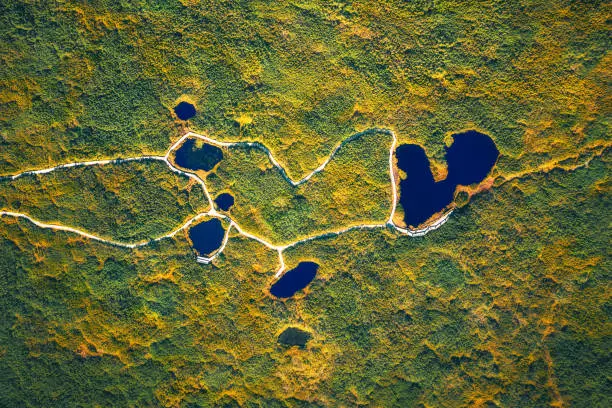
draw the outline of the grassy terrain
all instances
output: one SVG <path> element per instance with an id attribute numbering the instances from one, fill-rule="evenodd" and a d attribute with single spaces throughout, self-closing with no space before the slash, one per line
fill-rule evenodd
<path id="1" fill-rule="evenodd" d="M 194 263 L 187 240 L 182 236 L 137 251 L 122 250 L 35 228 L 25 221 L 9 222 L 0 230 L 3 283 L 0 307 L 5 318 L 0 324 L 2 385 L 4 405 L 65 406 L 94 403 L 106 406 L 149 405 L 180 406 L 354 406 L 359 404 L 381 406 L 545 406 L 608 407 L 606 375 L 610 371 L 608 298 L 610 261 L 598 250 L 610 240 L 609 229 L 593 215 L 604 212 L 611 192 L 601 181 L 610 164 L 597 158 L 587 167 L 533 174 L 501 184 L 495 191 L 478 195 L 471 204 L 457 211 L 443 228 L 422 238 L 413 239 L 383 231 L 361 231 L 302 245 L 287 253 L 290 268 L 303 258 L 321 263 L 318 277 L 304 295 L 281 302 L 267 294 L 276 266 L 276 255 L 258 243 L 234 235 L 217 263 L 207 266 Z M 305 349 L 282 347 L 275 338 L 289 325 L 301 326 L 314 334 Z M 512 217 L 504 217 L 499 208 L 515 207 Z M 45 245 L 46 257 L 36 257 L 40 243 Z"/>
<path id="2" fill-rule="evenodd" d="M 225 151 L 224 158 L 215 170 L 205 178 L 210 192 L 214 196 L 222 192 L 229 192 L 235 197 L 235 203 L 230 212 L 233 219 L 243 228 L 264 237 L 273 243 L 289 243 L 298 239 L 363 223 L 384 223 L 389 217 L 392 201 L 389 171 L 389 151 L 393 136 L 378 132 L 372 132 L 345 143 L 322 172 L 318 173 L 305 183 L 295 187 L 286 180 L 262 150 L 243 147 L 231 147 Z"/>
<path id="3" fill-rule="evenodd" d="M 403 140 L 423 143 L 430 156 L 442 158 L 445 134 L 472 126 L 492 135 L 504 157 L 500 165 L 511 171 L 523 170 L 596 142 L 606 136 L 606 88 L 609 83 L 608 28 L 609 4 L 597 1 L 527 1 L 522 3 L 502 1 L 337 2 L 297 1 L 273 5 L 266 1 L 242 2 L 171 0 L 163 2 L 103 1 L 89 2 L 45 2 L 2 1 L 0 17 L 3 62 L 0 66 L 0 128 L 1 136 L 0 173 L 13 173 L 22 168 L 52 163 L 147 152 L 161 153 L 179 133 L 182 125 L 173 116 L 172 109 L 181 98 L 193 102 L 200 113 L 189 123 L 194 129 L 222 139 L 260 140 L 272 149 L 295 179 L 309 172 L 334 145 L 356 131 L 375 126 L 395 128 Z"/>
<path id="4" fill-rule="evenodd" d="M 309 259 L 322 265 L 314 282 L 294 299 L 278 300 L 268 294 L 279 264 L 276 252 L 232 232 L 225 251 L 210 265 L 197 264 L 185 233 L 136 250 L 120 249 L 68 233 L 39 229 L 24 219 L 0 218 L 0 405 L 9 407 L 136 406 L 197 407 L 219 406 L 532 407 L 610 407 L 610 232 L 608 222 L 610 195 L 610 4 L 602 1 L 538 0 L 504 1 L 378 1 L 374 2 L 139 0 L 52 1 L 0 0 L 0 176 L 74 161 L 163 153 L 188 128 L 221 140 L 262 141 L 296 180 L 314 170 L 341 140 L 371 127 L 393 129 L 401 142 L 422 144 L 437 176 L 444 175 L 443 154 L 451 133 L 473 128 L 491 136 L 502 154 L 490 178 L 481 185 L 462 188 L 460 206 L 442 228 L 418 239 L 385 230 L 356 231 L 299 245 L 286 252 L 287 269 Z M 214 193 L 229 191 L 237 200 L 230 213 L 250 232 L 281 242 L 354 223 L 384 221 L 389 214 L 390 190 L 387 169 L 388 136 L 374 133 L 345 145 L 328 167 L 303 186 L 291 188 L 261 151 L 231 148 L 207 181 Z M 165 234 L 207 205 L 200 188 L 156 161 L 69 169 L 0 183 L 0 208 L 25 212 L 44 221 L 59 222 L 110 238 L 133 241 Z M 278 335 L 293 325 L 313 334 L 304 349 L 278 345 Z M 195 105 L 199 113 L 189 122 L 180 122 L 171 110 L 182 99 Z"/>
<path id="5" fill-rule="evenodd" d="M 118 163 L 96 166 L 66 168 L 45 174 L 24 176 L 15 180 L 5 179 L 0 181 L 0 209 L 25 213 L 43 222 L 60 224 L 80 229 L 105 238 L 129 243 L 147 240 L 166 234 L 181 225 L 189 217 L 208 209 L 208 203 L 200 185 L 186 177 L 172 172 L 165 163 L 156 161 Z"/>

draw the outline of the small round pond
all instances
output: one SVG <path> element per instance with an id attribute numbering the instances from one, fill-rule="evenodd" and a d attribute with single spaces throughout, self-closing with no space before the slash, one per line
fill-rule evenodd
<path id="1" fill-rule="evenodd" d="M 271 294 L 279 298 L 288 298 L 293 296 L 294 294 L 303 289 L 315 278 L 319 265 L 314 262 L 300 262 L 297 267 L 287 272 L 276 282 L 272 286 L 270 290 Z"/>
<path id="2" fill-rule="evenodd" d="M 458 185 L 468 185 L 483 181 L 496 163 L 499 153 L 492 139 L 486 135 L 473 130 L 453 135 L 453 143 L 446 151 L 445 157 L 447 162 L 448 172 L 446 179 L 439 182 L 435 182 L 430 166 L 430 162 L 421 146 L 409 144 L 399 146 L 396 150 L 397 166 L 407 174 L 406 178 L 400 181 L 400 203 L 404 210 L 404 220 L 407 225 L 414 226 L 420 225 L 436 213 L 447 207 L 453 200 L 454 194 Z"/>
<path id="3" fill-rule="evenodd" d="M 222 193 L 216 197 L 214 201 L 217 206 L 217 207 L 223 211 L 228 211 L 234 204 L 234 198 L 231 194 L 227 193 Z"/>
<path id="4" fill-rule="evenodd" d="M 196 146 L 196 139 L 190 138 L 185 141 L 175 153 L 175 162 L 181 167 L 192 170 L 200 170 L 209 171 L 213 169 L 217 163 L 221 161 L 223 157 L 223 153 L 221 149 L 215 146 L 205 143 L 200 147 Z"/>
<path id="5" fill-rule="evenodd" d="M 202 222 L 194 226 L 189 229 L 189 235 L 194 247 L 200 256 L 208 256 L 221 247 L 224 237 L 225 231 L 220 220 L 216 218 L 214 218 L 208 221 Z"/>
<path id="6" fill-rule="evenodd" d="M 187 102 L 182 101 L 174 109 L 174 111 L 178 118 L 182 120 L 187 120 L 195 116 L 197 112 L 196 111 L 195 106 Z"/>
<path id="7" fill-rule="evenodd" d="M 278 343 L 284 346 L 288 347 L 297 346 L 300 348 L 304 348 L 311 337 L 311 334 L 308 332 L 295 327 L 289 327 L 280 334 L 278 338 Z"/>

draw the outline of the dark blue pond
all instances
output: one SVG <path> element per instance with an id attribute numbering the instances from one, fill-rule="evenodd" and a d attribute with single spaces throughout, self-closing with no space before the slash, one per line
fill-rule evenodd
<path id="1" fill-rule="evenodd" d="M 287 272 L 274 284 L 272 286 L 270 291 L 272 295 L 281 298 L 288 298 L 304 288 L 315 278 L 319 265 L 313 262 L 300 262 L 297 267 Z"/>
<path id="2" fill-rule="evenodd" d="M 404 210 L 404 218 L 406 225 L 417 226 L 424 222 L 434 214 L 444 209 L 453 201 L 455 190 L 458 185 L 468 185 L 483 181 L 496 163 L 499 153 L 492 139 L 486 135 L 473 130 L 453 135 L 453 143 L 446 151 L 445 156 L 448 168 L 448 174 L 446 179 L 436 183 L 431 172 L 429 160 L 421 146 L 408 144 L 399 146 L 396 150 L 396 155 L 398 162 L 398 167 L 406 173 L 406 178 L 400 181 L 400 203 Z"/>
<path id="3" fill-rule="evenodd" d="M 282 332 L 278 337 L 278 341 L 281 345 L 289 347 L 296 346 L 300 348 L 305 348 L 306 344 L 310 339 L 312 337 L 310 333 L 294 327 L 289 327 Z"/>
<path id="4" fill-rule="evenodd" d="M 196 111 L 195 106 L 187 102 L 180 102 L 174 109 L 174 111 L 178 118 L 182 120 L 187 120 L 195 116 L 196 115 Z"/>
<path id="5" fill-rule="evenodd" d="M 215 146 L 208 144 L 204 144 L 199 148 L 195 146 L 195 139 L 187 139 L 175 153 L 175 162 L 181 167 L 192 170 L 200 170 L 209 171 L 213 169 L 217 163 L 219 163 L 223 157 L 223 153 L 221 149 Z"/>
<path id="6" fill-rule="evenodd" d="M 225 231 L 220 220 L 216 218 L 197 224 L 189 229 L 189 235 L 194 247 L 200 256 L 208 256 L 221 246 L 224 238 Z"/>
<path id="7" fill-rule="evenodd" d="M 214 201 L 218 208 L 224 211 L 228 211 L 234 204 L 234 198 L 231 194 L 227 193 L 222 193 L 216 197 Z"/>

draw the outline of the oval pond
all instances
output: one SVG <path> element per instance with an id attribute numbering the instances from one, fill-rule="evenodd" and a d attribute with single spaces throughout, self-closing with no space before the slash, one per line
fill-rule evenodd
<path id="1" fill-rule="evenodd" d="M 308 332 L 295 327 L 289 327 L 280 334 L 278 338 L 278 343 L 284 346 L 290 347 L 295 346 L 302 348 L 304 348 L 311 337 L 311 334 Z"/>
<path id="2" fill-rule="evenodd" d="M 272 286 L 270 290 L 271 294 L 279 298 L 288 298 L 292 296 L 297 292 L 303 289 L 315 278 L 319 265 L 314 262 L 300 262 L 297 267 L 287 272 L 276 282 Z"/>
<path id="3" fill-rule="evenodd" d="M 187 102 L 182 101 L 174 109 L 174 111 L 178 118 L 182 120 L 187 120 L 195 116 L 197 112 L 196 111 L 195 106 Z"/>
<path id="4" fill-rule="evenodd" d="M 228 211 L 234 204 L 234 198 L 231 194 L 227 193 L 222 193 L 216 197 L 214 201 L 217 206 L 223 211 Z"/>

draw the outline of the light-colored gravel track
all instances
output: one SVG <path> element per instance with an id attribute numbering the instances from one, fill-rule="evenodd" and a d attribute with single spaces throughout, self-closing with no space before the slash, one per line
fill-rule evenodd
<path id="1" fill-rule="evenodd" d="M 336 145 L 327 159 L 318 167 L 300 180 L 295 181 L 288 176 L 285 170 L 273 156 L 270 150 L 259 142 L 224 142 L 190 131 L 185 134 L 170 147 L 164 156 L 143 156 L 103 160 L 70 163 L 44 169 L 31 170 L 8 176 L 0 177 L 14 180 L 23 176 L 45 174 L 60 169 L 73 167 L 103 165 L 133 161 L 145 161 L 152 160 L 163 161 L 172 171 L 195 180 L 202 188 L 210 206 L 210 211 L 200 213 L 190 218 L 178 228 L 165 235 L 146 241 L 134 243 L 127 243 L 106 239 L 78 229 L 58 224 L 39 221 L 24 213 L 0 210 L 0 216 L 6 216 L 26 219 L 39 227 L 78 234 L 84 237 L 116 246 L 128 248 L 135 248 L 144 246 L 154 242 L 173 237 L 179 232 L 187 228 L 194 222 L 204 217 L 212 217 L 224 219 L 229 222 L 221 247 L 210 257 L 197 256 L 196 261 L 203 263 L 210 263 L 222 253 L 229 239 L 229 233 L 233 229 L 241 235 L 259 242 L 271 249 L 277 251 L 279 258 L 279 268 L 275 276 L 279 278 L 285 270 L 285 265 L 283 255 L 284 250 L 310 241 L 338 235 L 355 230 L 390 228 L 400 233 L 413 237 L 420 237 L 440 227 L 448 220 L 452 210 L 448 211 L 431 224 L 421 229 L 413 230 L 396 226 L 393 220 L 398 200 L 398 194 L 393 169 L 393 156 L 398 139 L 392 130 L 375 128 L 355 134 Z M 195 173 L 180 169 L 170 161 L 171 154 L 188 138 L 198 138 L 210 144 L 222 147 L 245 146 L 257 148 L 265 152 L 274 166 L 278 168 L 283 177 L 293 186 L 297 186 L 308 181 L 316 174 L 323 171 L 337 153 L 345 144 L 373 132 L 383 133 L 392 136 L 392 141 L 389 151 L 389 172 L 392 194 L 392 203 L 389 217 L 385 223 L 375 224 L 360 224 L 307 237 L 282 246 L 271 244 L 266 239 L 244 230 L 229 216 L 219 213 L 215 208 L 214 202 L 203 179 Z"/>

